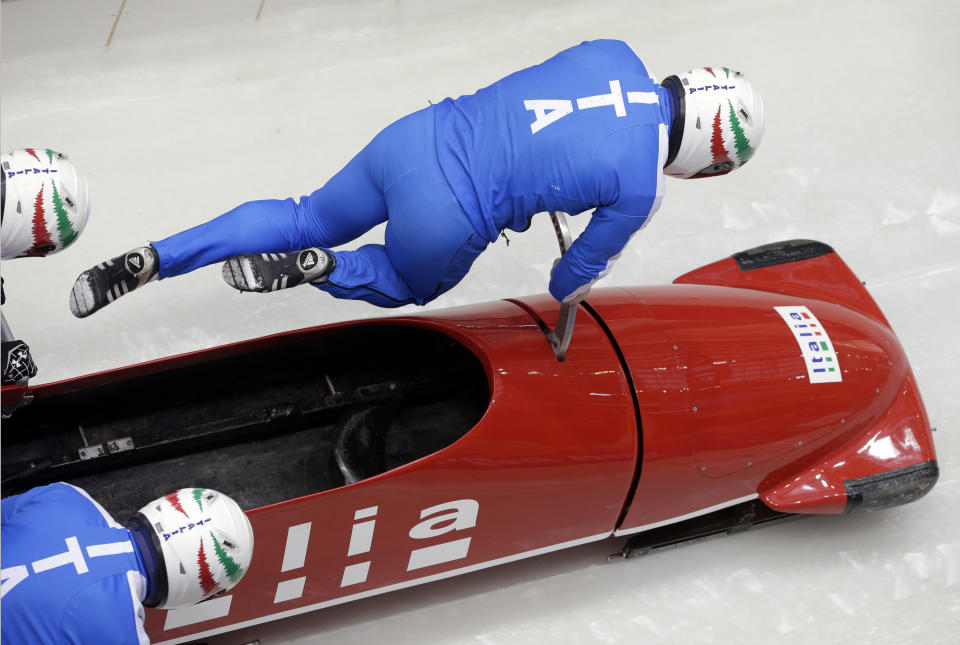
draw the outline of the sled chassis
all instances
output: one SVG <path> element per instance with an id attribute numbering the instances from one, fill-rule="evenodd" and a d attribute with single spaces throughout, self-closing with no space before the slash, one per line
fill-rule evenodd
<path id="1" fill-rule="evenodd" d="M 547 340 L 560 306 L 546 294 L 401 317 L 337 324 L 295 331 L 35 387 L 4 389 L 4 406 L 32 396 L 3 426 L 2 469 L 5 495 L 61 479 L 82 487 L 123 522 L 146 501 L 181 486 L 207 486 L 230 494 L 247 511 L 256 535 L 253 563 L 243 580 L 229 593 L 179 611 L 147 611 L 147 630 L 154 643 L 178 643 L 614 536 L 631 536 L 625 554 L 802 514 L 833 514 L 883 508 L 919 499 L 935 484 L 938 472 L 930 425 L 905 353 L 876 303 L 831 247 L 819 242 L 796 240 L 751 249 L 683 275 L 668 286 L 596 289 L 577 318 L 565 361 L 559 362 Z"/>

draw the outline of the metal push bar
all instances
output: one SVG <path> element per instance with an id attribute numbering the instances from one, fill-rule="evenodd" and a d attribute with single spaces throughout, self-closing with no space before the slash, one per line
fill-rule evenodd
<path id="1" fill-rule="evenodd" d="M 578 303 L 573 304 L 562 304 L 560 310 L 556 327 L 553 331 L 547 334 L 547 338 L 559 362 L 564 362 L 566 353 L 571 343 Z M 565 213 L 551 210 L 550 215 L 561 251 L 561 255 L 565 253 L 572 243 L 571 236 Z"/>

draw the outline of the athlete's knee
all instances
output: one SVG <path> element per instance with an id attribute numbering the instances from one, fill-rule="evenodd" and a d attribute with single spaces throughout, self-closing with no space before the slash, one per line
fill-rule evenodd
<path id="1" fill-rule="evenodd" d="M 323 210 L 321 204 L 322 200 L 319 189 L 308 195 L 304 195 L 298 200 L 288 199 L 293 215 L 292 219 L 297 238 L 302 247 L 312 246 L 331 247 L 333 243 L 324 225 Z"/>

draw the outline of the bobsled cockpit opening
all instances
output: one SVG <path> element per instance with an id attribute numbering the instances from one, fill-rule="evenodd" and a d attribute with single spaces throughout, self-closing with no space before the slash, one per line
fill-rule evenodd
<path id="1" fill-rule="evenodd" d="M 396 468 L 445 448 L 464 436 L 484 415 L 490 399 L 486 372 L 479 358 L 444 333 L 407 324 L 370 323 L 255 340 L 209 359 L 175 362 L 168 368 L 143 375 L 118 372 L 115 379 L 38 399 L 4 423 L 3 494 L 8 495 L 54 481 L 67 481 L 85 489 L 121 522 L 133 515 L 143 502 L 180 487 L 203 486 L 226 492 L 246 510 L 333 488 Z"/>

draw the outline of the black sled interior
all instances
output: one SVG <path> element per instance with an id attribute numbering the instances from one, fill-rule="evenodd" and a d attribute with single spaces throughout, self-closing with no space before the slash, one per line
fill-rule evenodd
<path id="1" fill-rule="evenodd" d="M 231 495 L 245 510 L 336 487 L 375 475 L 432 453 L 454 443 L 479 421 L 489 404 L 488 380 L 480 360 L 452 338 L 434 331 L 405 325 L 369 324 L 312 333 L 295 341 L 256 347 L 245 353 L 131 378 L 122 375 L 106 384 L 38 399 L 3 423 L 2 470 L 4 497 L 52 481 L 66 481 L 85 489 L 122 523 L 148 501 L 177 488 L 191 486 L 211 487 Z"/>

